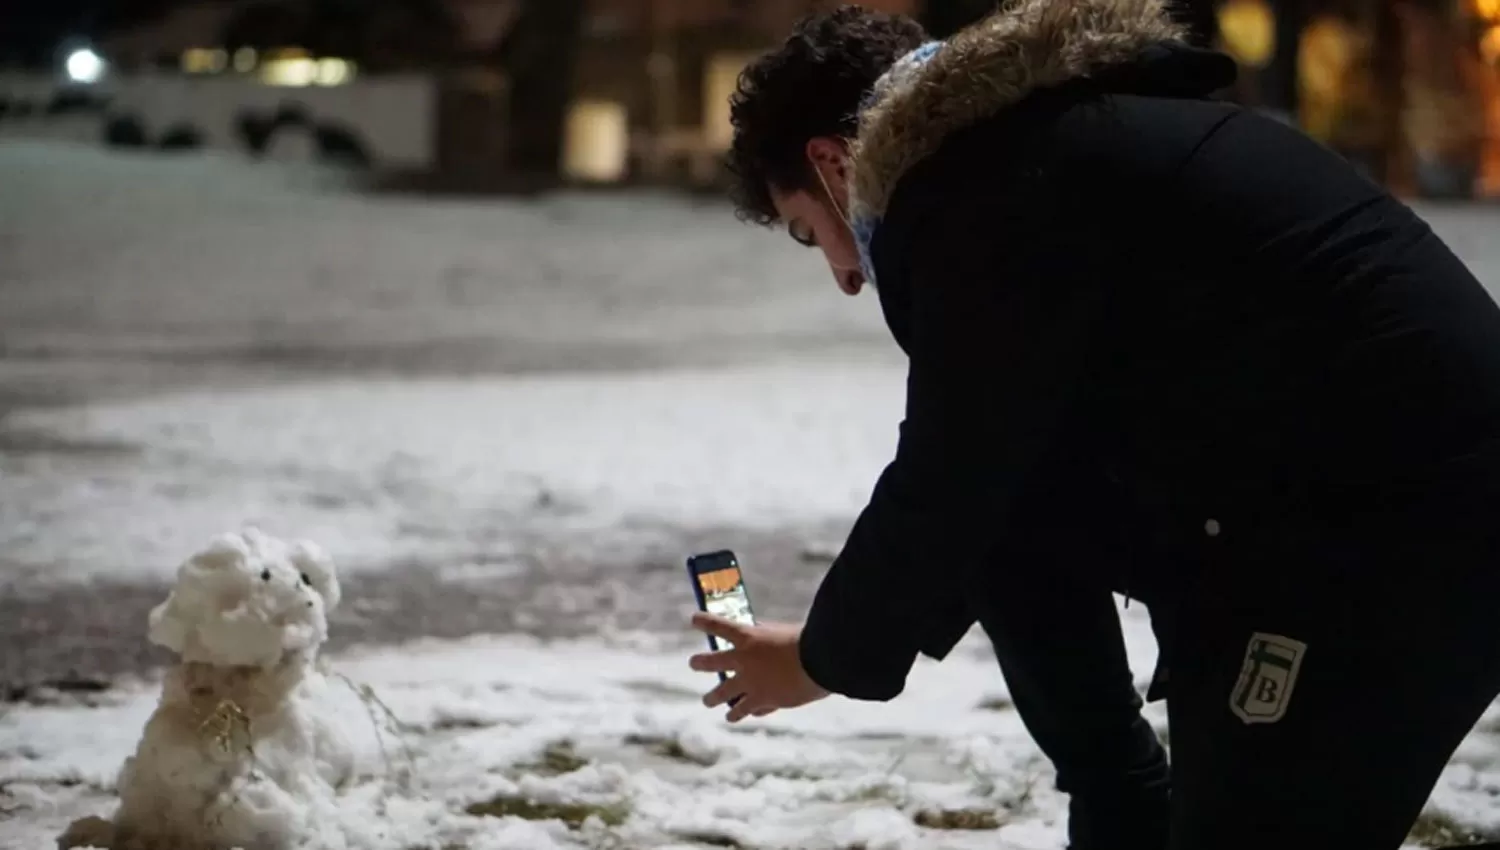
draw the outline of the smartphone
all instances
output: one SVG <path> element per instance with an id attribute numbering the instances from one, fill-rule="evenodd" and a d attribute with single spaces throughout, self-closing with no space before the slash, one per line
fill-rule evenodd
<path id="1" fill-rule="evenodd" d="M 687 567 L 700 610 L 748 625 L 754 625 L 755 621 L 750 600 L 736 555 L 732 551 L 724 550 L 689 557 Z M 733 647 L 731 643 L 710 635 L 707 642 L 713 651 L 722 651 Z M 722 673 L 718 676 L 722 682 L 728 677 Z"/>

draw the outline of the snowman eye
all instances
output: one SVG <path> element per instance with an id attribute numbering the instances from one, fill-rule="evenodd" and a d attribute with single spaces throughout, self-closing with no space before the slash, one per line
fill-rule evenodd
<path id="1" fill-rule="evenodd" d="M 304 572 L 300 574 L 301 580 L 304 585 L 311 585 L 311 581 L 307 574 Z"/>
<path id="2" fill-rule="evenodd" d="M 271 581 L 271 573 L 269 569 L 265 569 L 261 574 L 261 579 L 264 581 Z"/>

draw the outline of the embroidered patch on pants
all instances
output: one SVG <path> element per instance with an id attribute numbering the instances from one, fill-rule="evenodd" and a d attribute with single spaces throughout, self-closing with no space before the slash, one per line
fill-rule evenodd
<path id="1" fill-rule="evenodd" d="M 1283 636 L 1256 632 L 1250 638 L 1242 668 L 1230 698 L 1230 710 L 1246 724 L 1267 724 L 1279 722 L 1286 714 L 1303 658 L 1307 650 L 1306 644 Z"/>

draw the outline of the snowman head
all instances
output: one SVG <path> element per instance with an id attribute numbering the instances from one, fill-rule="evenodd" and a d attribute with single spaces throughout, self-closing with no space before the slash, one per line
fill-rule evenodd
<path id="1" fill-rule="evenodd" d="M 340 589 L 331 559 L 320 547 L 308 541 L 284 542 L 252 528 L 221 536 L 181 566 L 169 598 L 150 613 L 149 640 L 178 654 L 184 661 L 229 667 L 273 667 L 292 654 L 311 660 L 327 637 L 327 615 L 339 603 Z"/>

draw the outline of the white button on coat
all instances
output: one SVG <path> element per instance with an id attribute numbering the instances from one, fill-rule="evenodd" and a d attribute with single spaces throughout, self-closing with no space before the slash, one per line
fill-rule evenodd
<path id="1" fill-rule="evenodd" d="M 1209 518 L 1204 524 L 1205 533 L 1210 537 L 1217 537 L 1221 532 L 1222 528 L 1220 523 L 1217 519 Z"/>

